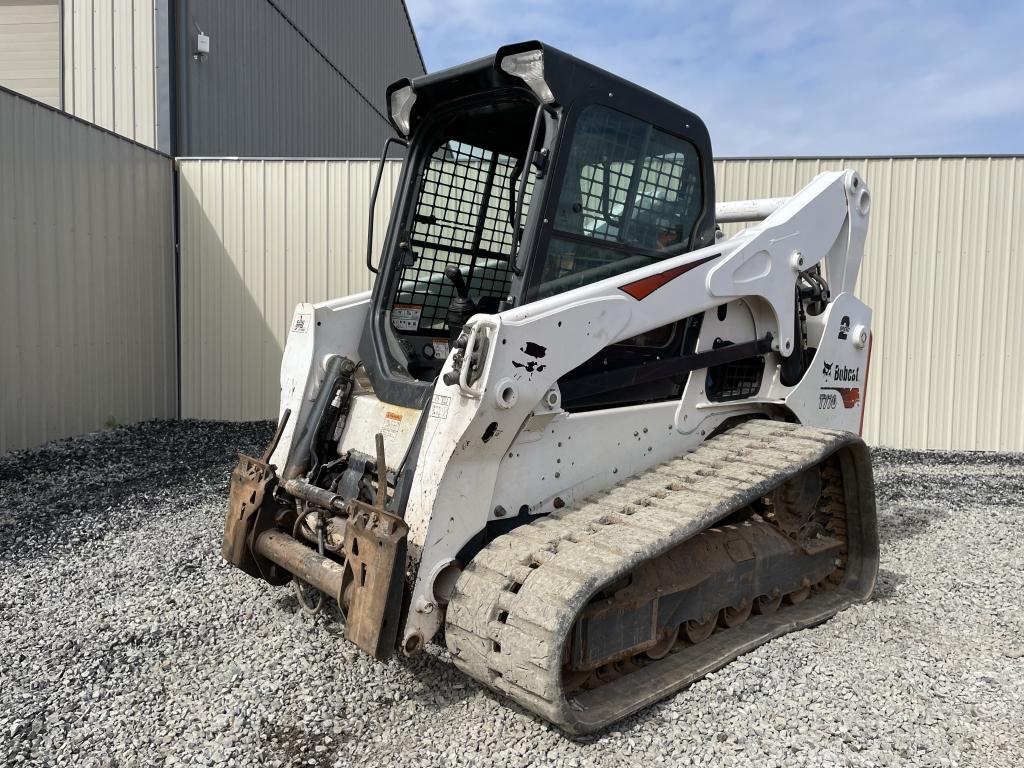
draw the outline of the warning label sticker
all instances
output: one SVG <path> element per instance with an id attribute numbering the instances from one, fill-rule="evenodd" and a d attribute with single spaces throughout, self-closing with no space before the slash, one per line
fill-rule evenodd
<path id="1" fill-rule="evenodd" d="M 394 304 L 391 314 L 391 320 L 394 328 L 401 331 L 414 331 L 418 330 L 419 322 L 421 315 L 422 305 L 398 304 Z"/>
<path id="2" fill-rule="evenodd" d="M 300 313 L 295 316 L 291 330 L 293 333 L 306 333 L 309 329 L 313 315 L 306 313 Z"/>
<path id="3" fill-rule="evenodd" d="M 388 411 L 385 416 L 381 430 L 384 436 L 393 438 L 397 436 L 402 425 L 403 418 L 402 415 L 394 412 Z"/>
<path id="4" fill-rule="evenodd" d="M 450 344 L 448 339 L 442 338 L 436 338 L 432 340 L 432 344 L 436 358 L 441 359 L 448 357 L 450 350 Z"/>
<path id="5" fill-rule="evenodd" d="M 448 415 L 451 400 L 450 396 L 435 394 L 433 397 L 430 410 L 430 417 L 441 419 L 446 419 Z"/>

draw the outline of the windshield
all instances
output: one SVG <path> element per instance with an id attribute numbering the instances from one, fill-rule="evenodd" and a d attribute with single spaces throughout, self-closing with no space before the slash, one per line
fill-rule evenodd
<path id="1" fill-rule="evenodd" d="M 512 220 L 523 166 L 523 160 L 536 107 L 528 102 L 510 102 L 486 105 L 459 113 L 446 125 L 421 173 L 418 195 L 410 227 L 409 252 L 405 254 L 391 315 L 391 326 L 399 333 L 443 337 L 450 333 L 445 315 L 456 291 L 443 272 L 448 265 L 458 265 L 472 299 L 482 312 L 494 312 L 510 292 L 512 273 L 510 258 L 513 252 Z M 535 175 L 532 168 L 526 182 L 522 221 L 528 211 Z"/>

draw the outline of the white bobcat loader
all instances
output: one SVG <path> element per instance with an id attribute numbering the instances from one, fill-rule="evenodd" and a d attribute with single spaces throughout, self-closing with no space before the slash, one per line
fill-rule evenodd
<path id="1" fill-rule="evenodd" d="M 233 475 L 222 553 L 231 564 L 276 586 L 294 582 L 304 607 L 316 611 L 326 596 L 341 604 L 348 639 L 376 658 L 415 654 L 441 632 L 457 667 L 571 733 L 594 731 L 673 692 L 773 637 L 823 621 L 872 591 L 879 559 L 870 455 L 860 437 L 871 340 L 871 310 L 853 294 L 862 255 L 871 197 L 855 171 L 822 173 L 791 198 L 715 204 L 711 145 L 698 116 L 622 79 L 535 41 L 501 48 L 495 56 L 389 87 L 391 118 L 408 152 L 383 251 L 371 293 L 296 307 L 283 360 L 278 432 L 261 459 L 242 456 Z M 723 238 L 718 223 L 756 221 L 732 237 Z"/>

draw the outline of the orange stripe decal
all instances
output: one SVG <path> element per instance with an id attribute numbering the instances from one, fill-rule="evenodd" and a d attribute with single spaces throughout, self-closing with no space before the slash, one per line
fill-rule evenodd
<path id="1" fill-rule="evenodd" d="M 619 287 L 620 289 L 635 299 L 641 301 L 655 291 L 679 276 L 718 257 L 721 254 L 715 254 L 699 260 L 667 270 Z"/>
<path id="2" fill-rule="evenodd" d="M 843 388 L 839 387 L 824 387 L 821 389 L 835 391 L 841 396 L 843 402 L 844 408 L 849 409 L 854 407 L 859 404 L 861 400 L 860 393 L 860 389 L 856 387 Z"/>

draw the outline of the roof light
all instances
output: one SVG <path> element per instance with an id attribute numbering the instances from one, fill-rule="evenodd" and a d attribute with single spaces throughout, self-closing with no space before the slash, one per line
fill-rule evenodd
<path id="1" fill-rule="evenodd" d="M 407 85 L 392 92 L 390 96 L 390 108 L 392 120 L 403 134 L 408 136 L 411 128 L 410 118 L 412 109 L 417 97 L 411 85 Z"/>
<path id="2" fill-rule="evenodd" d="M 523 80 L 544 103 L 553 103 L 554 95 L 544 79 L 544 71 L 543 50 L 535 49 L 507 55 L 500 61 L 500 68 L 507 73 Z"/>

